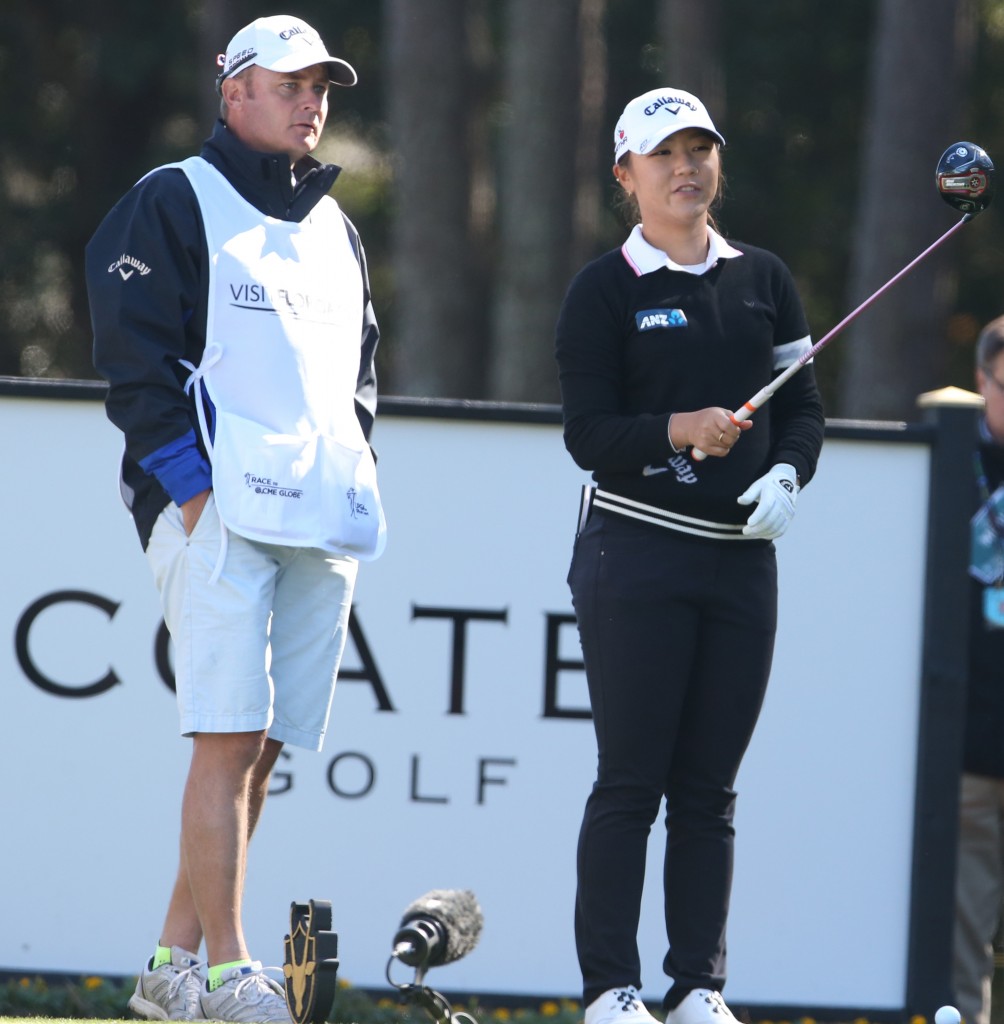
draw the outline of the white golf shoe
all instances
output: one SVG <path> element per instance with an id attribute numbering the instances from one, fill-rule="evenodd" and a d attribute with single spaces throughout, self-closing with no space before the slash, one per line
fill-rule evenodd
<path id="1" fill-rule="evenodd" d="M 637 989 L 633 986 L 608 990 L 588 1005 L 584 1015 L 584 1024 L 659 1024 L 658 1020 L 648 1011 L 641 999 Z"/>
<path id="2" fill-rule="evenodd" d="M 695 989 L 690 991 L 677 1007 L 669 1011 L 666 1016 L 666 1024 L 739 1024 L 726 1004 L 720 992 L 707 989 Z"/>

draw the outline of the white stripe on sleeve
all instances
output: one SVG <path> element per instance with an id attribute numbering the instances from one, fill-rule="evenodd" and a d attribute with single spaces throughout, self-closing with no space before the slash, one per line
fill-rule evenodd
<path id="1" fill-rule="evenodd" d="M 812 346 L 811 336 L 807 336 L 794 342 L 774 346 L 773 355 L 773 367 L 775 371 L 784 370 L 798 361 Z"/>

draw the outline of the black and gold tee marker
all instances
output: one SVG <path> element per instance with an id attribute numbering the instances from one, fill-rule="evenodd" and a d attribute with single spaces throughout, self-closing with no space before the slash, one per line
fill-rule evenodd
<path id="1" fill-rule="evenodd" d="M 337 985 L 338 953 L 338 935 L 331 931 L 332 911 L 330 901 L 310 900 L 307 904 L 291 903 L 290 931 L 284 938 L 285 959 L 284 967 L 286 1003 L 293 1021 L 298 1024 L 324 1024 L 332 1008 Z"/>

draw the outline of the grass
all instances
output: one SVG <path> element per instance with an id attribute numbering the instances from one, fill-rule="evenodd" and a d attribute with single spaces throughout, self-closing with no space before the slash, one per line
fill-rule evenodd
<path id="1" fill-rule="evenodd" d="M 0 1024 L 90 1024 L 131 1018 L 127 1005 L 135 985 L 135 979 L 111 979 L 86 976 L 75 981 L 52 981 L 37 977 L 12 977 L 0 983 Z M 411 1003 L 403 1004 L 390 989 L 386 995 L 365 992 L 341 979 L 328 1020 L 337 1024 L 432 1024 L 431 1019 L 423 1009 Z M 582 1024 L 581 1004 L 568 1000 L 545 1000 L 532 1007 L 484 1006 L 472 999 L 464 1005 L 452 1007 L 455 1012 L 461 1010 L 472 1016 L 477 1024 Z M 992 1024 L 1004 1024 L 1004 972 L 999 964 L 994 976 Z M 795 1021 L 757 1021 L 752 1024 L 816 1024 L 810 1018 L 802 1018 Z M 926 1019 L 919 1016 L 904 1024 L 929 1024 Z M 847 1024 L 870 1024 L 864 1020 L 856 1020 Z"/>
<path id="2" fill-rule="evenodd" d="M 126 1006 L 135 986 L 135 979 L 115 980 L 98 977 L 84 977 L 74 982 L 49 980 L 37 977 L 15 977 L 0 983 L 0 1024 L 29 1021 L 33 1024 L 54 1024 L 65 1021 L 82 1022 L 128 1019 L 131 1015 Z M 431 1019 L 423 1009 L 411 1003 L 403 1004 L 390 989 L 385 997 L 371 994 L 340 980 L 328 1020 L 340 1024 L 431 1024 Z M 478 1024 L 581 1024 L 581 1007 L 575 1002 L 546 1000 L 534 1008 L 483 1007 L 473 1001 L 454 1010 L 462 1009 L 473 1016 Z"/>

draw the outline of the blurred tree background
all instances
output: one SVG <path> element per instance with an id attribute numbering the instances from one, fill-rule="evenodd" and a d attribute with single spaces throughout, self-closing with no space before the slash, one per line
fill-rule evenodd
<path id="1" fill-rule="evenodd" d="M 728 236 L 777 251 L 794 272 L 817 340 L 960 217 L 936 195 L 933 169 L 947 145 L 966 138 L 1004 159 L 1004 0 L 413 0 L 158 0 L 157 4 L 37 0 L 26 8 L 9 0 L 0 11 L 0 376 L 93 379 L 82 252 L 106 210 L 149 168 L 196 152 L 216 116 L 215 57 L 238 28 L 260 14 L 291 13 L 304 17 L 360 74 L 356 89 L 335 89 L 320 156 L 345 167 L 332 192 L 364 235 L 383 338 L 378 360 L 383 394 L 536 402 L 557 401 L 551 332 L 565 286 L 582 263 L 621 242 L 627 229 L 612 205 L 611 134 L 623 104 L 646 89 L 669 84 L 700 94 L 726 138 L 727 197 L 719 220 Z M 815 362 L 829 417 L 914 419 L 917 393 L 948 384 L 971 387 L 973 344 L 981 323 L 1004 312 L 1003 211 L 991 207 L 892 289 Z"/>

